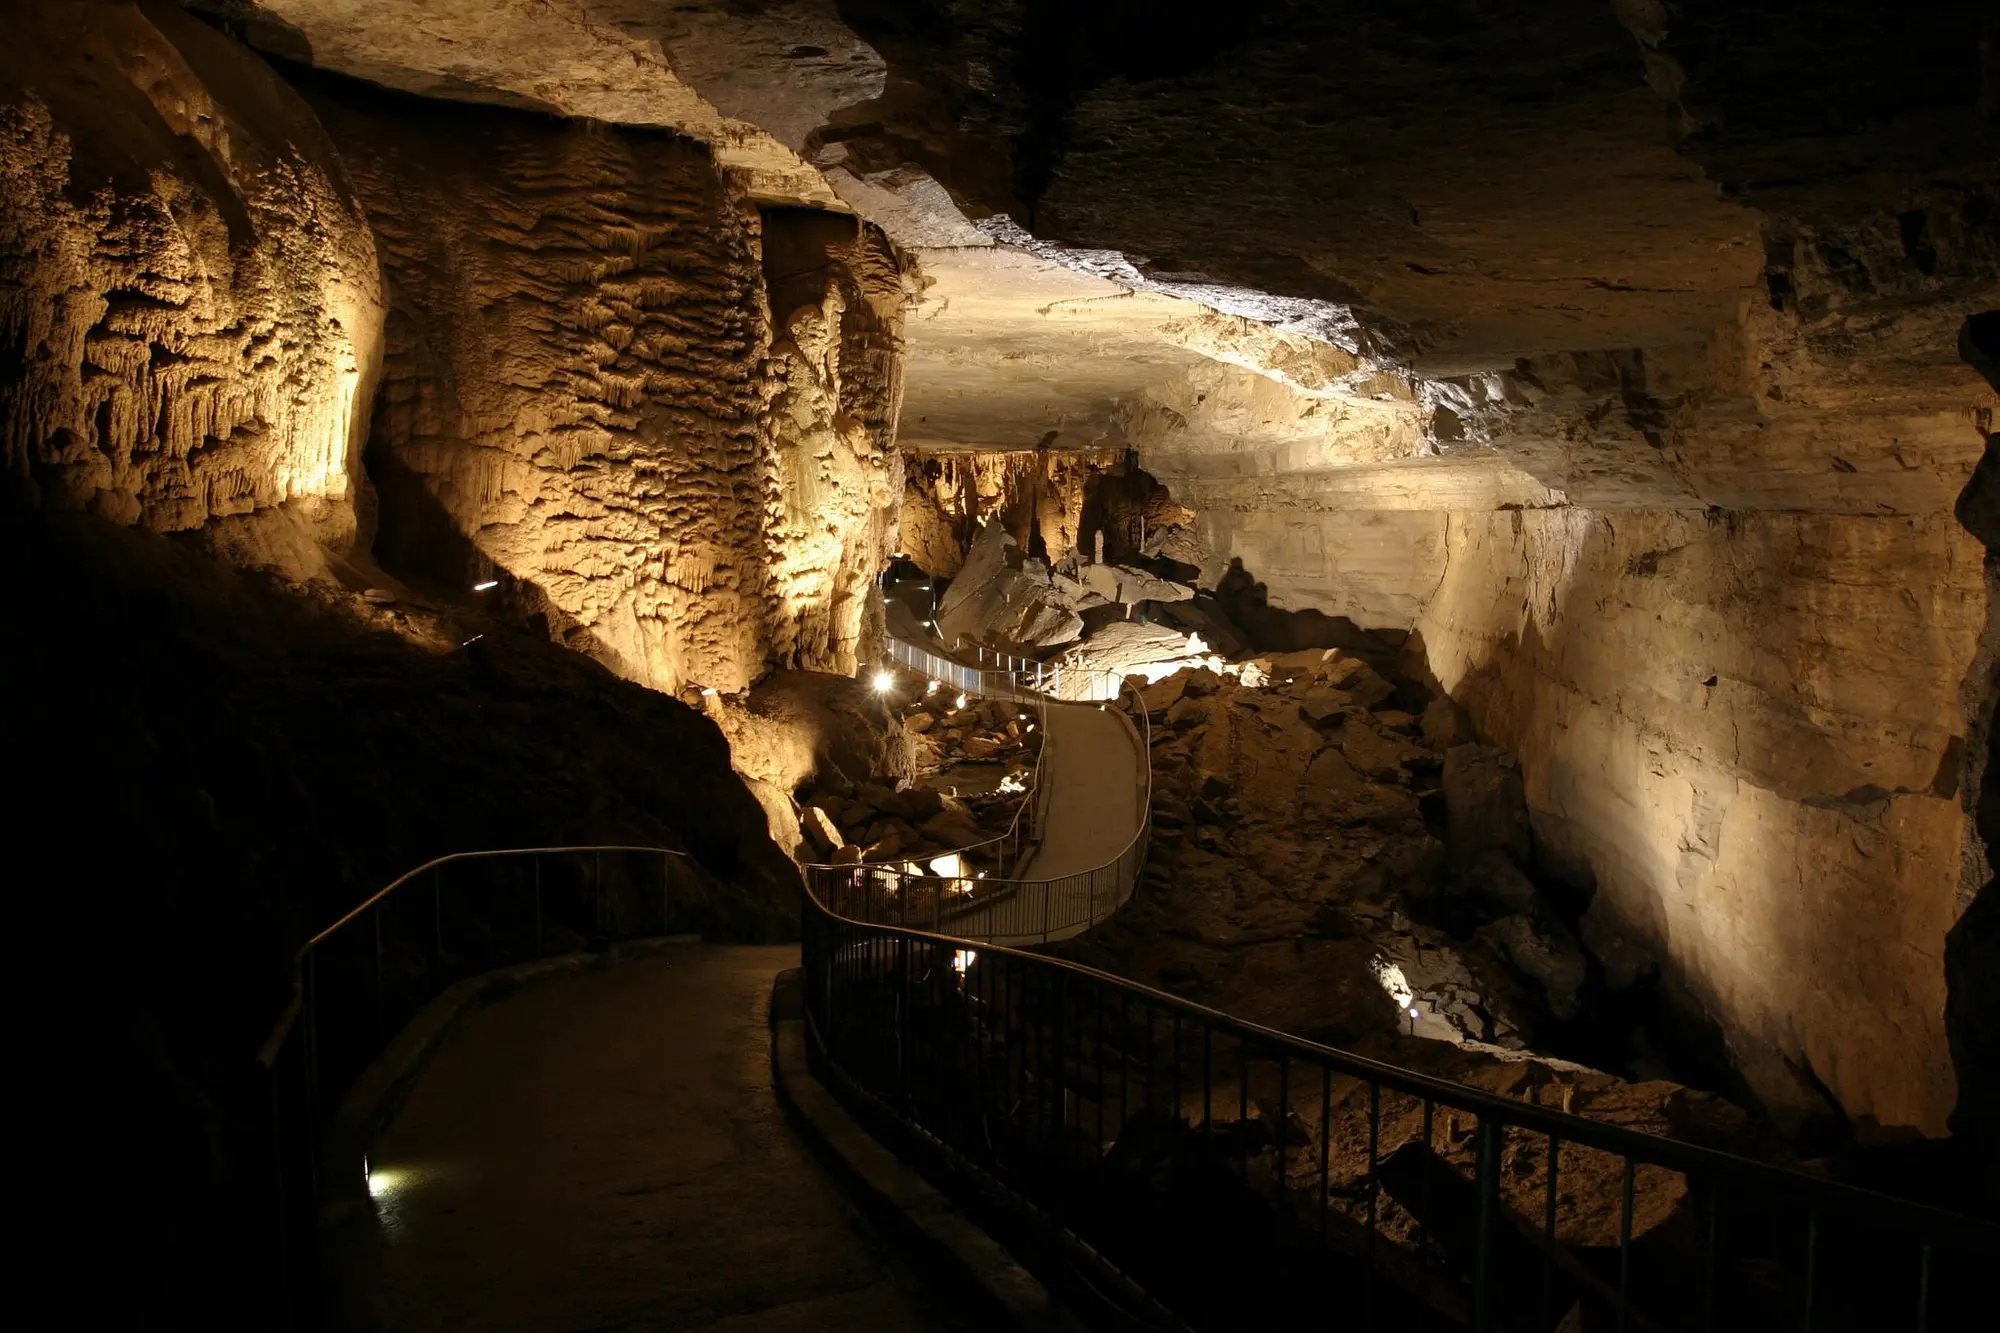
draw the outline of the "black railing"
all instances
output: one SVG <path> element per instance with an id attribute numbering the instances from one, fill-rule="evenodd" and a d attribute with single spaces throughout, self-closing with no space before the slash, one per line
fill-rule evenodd
<path id="1" fill-rule="evenodd" d="M 284 1306 L 284 1328 L 309 1329 L 319 1325 L 324 1284 L 319 1257 L 325 1203 L 360 1192 L 364 1182 L 333 1177 L 350 1165 L 328 1157 L 329 1132 L 345 1096 L 390 1040 L 435 999 L 459 981 L 506 966 L 600 947 L 613 941 L 670 934 L 687 916 L 692 862 L 679 850 L 623 845 L 495 850 L 442 856 L 401 876 L 305 943 L 294 958 L 291 1000 L 256 1057 L 268 1078 L 271 1103 L 271 1236 Z"/>
<path id="2" fill-rule="evenodd" d="M 958 1178 L 974 1182 L 1038 1243 L 1099 1275 L 1084 1289 L 1111 1295 L 1140 1326 L 1243 1330 L 1304 1318 L 1312 1326 L 1393 1330 L 1663 1330 L 1940 1331 L 1992 1327 L 1988 1277 L 2000 1250 L 2000 1226 L 1464 1086 L 1293 1038 L 1079 965 L 945 935 L 848 919 L 809 898 L 803 915 L 806 1012 L 811 1060 L 822 1079 Z"/>

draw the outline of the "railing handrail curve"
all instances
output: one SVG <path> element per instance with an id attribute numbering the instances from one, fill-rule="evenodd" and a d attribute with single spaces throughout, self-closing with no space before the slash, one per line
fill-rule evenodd
<path id="1" fill-rule="evenodd" d="M 428 872 L 454 862 L 507 857 L 583 853 L 621 852 L 666 855 L 687 859 L 689 854 L 683 849 L 623 844 L 590 844 L 586 845 L 489 849 L 455 852 L 435 857 L 400 875 L 304 942 L 295 952 L 292 959 L 290 993 L 285 1009 L 257 1053 L 257 1062 L 268 1069 L 275 1064 L 304 1005 L 304 963 L 313 950 L 402 887 Z"/>
<path id="2" fill-rule="evenodd" d="M 819 899 L 806 881 L 809 906 L 843 926 L 902 939 L 1018 960 L 1023 966 L 1067 973 L 1143 1000 L 1147 1005 L 1193 1018 L 1221 1030 L 1411 1095 L 1536 1133 L 1555 1134 L 1568 1141 L 1671 1170 L 1707 1172 L 1765 1186 L 1846 1213 L 1862 1212 L 1941 1232 L 1942 1243 L 1966 1242 L 1971 1247 L 2000 1247 L 2000 1224 L 1708 1147 L 1590 1119 L 1327 1046 L 1246 1020 L 1130 979 L 1060 957 L 914 927 L 865 921 L 840 915 Z"/>

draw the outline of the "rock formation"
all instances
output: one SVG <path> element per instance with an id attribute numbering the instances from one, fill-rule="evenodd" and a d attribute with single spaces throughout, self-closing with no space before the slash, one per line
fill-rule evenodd
<path id="1" fill-rule="evenodd" d="M 359 465 L 384 316 L 374 244 L 340 161 L 303 100 L 254 55 L 165 2 L 141 5 L 34 4 L 14 16 L 0 58 L 0 448 L 7 477 L 32 503 L 167 532 L 197 531 L 242 557 L 304 578 L 322 572 L 325 551 L 344 552 L 354 536 Z"/>
<path id="2" fill-rule="evenodd" d="M 901 477 L 889 445 L 896 407 L 895 349 L 901 294 L 895 263 L 871 232 L 842 217 L 820 227 L 794 209 L 760 212 L 732 188 L 703 148 L 658 131 L 602 130 L 526 113 L 428 104 L 329 81 L 314 96 L 350 163 L 396 293 L 370 457 L 380 473 L 388 557 L 460 585 L 501 574 L 566 637 L 629 677 L 670 691 L 688 683 L 739 693 L 774 663 L 851 672 L 869 583 L 884 556 Z"/>

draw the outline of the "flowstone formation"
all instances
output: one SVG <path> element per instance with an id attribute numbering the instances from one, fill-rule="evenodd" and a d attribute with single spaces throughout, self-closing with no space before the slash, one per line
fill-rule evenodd
<path id="1" fill-rule="evenodd" d="M 882 560 L 901 484 L 891 441 L 901 292 L 896 264 L 875 234 L 851 220 L 751 208 L 700 146 L 663 132 L 604 131 L 528 113 L 427 104 L 328 81 L 314 95 L 366 202 L 396 291 L 370 457 L 382 495 L 385 557 L 459 585 L 500 576 L 565 639 L 631 678 L 672 692 L 687 683 L 739 694 L 772 664 L 851 672 L 870 578 Z"/>
<path id="2" fill-rule="evenodd" d="M 198 531 L 222 549 L 301 578 L 317 576 L 355 537 L 359 458 L 381 343 L 383 300 L 374 243 L 334 151 L 306 104 L 257 57 L 166 3 L 134 6 L 31 5 L 16 15 L 0 60 L 0 450 L 7 478 L 31 505 L 90 513 L 164 533 Z"/>

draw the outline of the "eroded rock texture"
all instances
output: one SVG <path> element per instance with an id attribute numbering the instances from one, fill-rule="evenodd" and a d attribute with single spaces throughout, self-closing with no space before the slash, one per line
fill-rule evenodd
<path id="1" fill-rule="evenodd" d="M 439 106 L 327 83 L 315 95 L 367 204 L 394 291 L 386 365 L 370 449 L 393 554 L 448 580 L 478 581 L 491 569 L 525 586 L 559 631 L 627 677 L 671 691 L 689 683 L 738 693 L 773 663 L 851 670 L 867 581 L 880 563 L 901 482 L 889 445 L 896 401 L 894 357 L 901 299 L 895 264 L 872 234 L 841 218 L 827 236 L 764 217 L 724 179 L 705 148 L 663 132 L 603 129 L 512 111 Z M 779 276 L 766 296 L 767 257 Z"/>
<path id="2" fill-rule="evenodd" d="M 47 4 L 12 15 L 9 40 L 0 46 L 0 454 L 30 501 L 167 532 L 205 528 L 249 557 L 309 575 L 320 562 L 309 535 L 338 551 L 354 534 L 355 478 L 383 322 L 377 263 L 369 230 L 331 147 L 304 102 L 253 55 L 169 5 Z"/>

